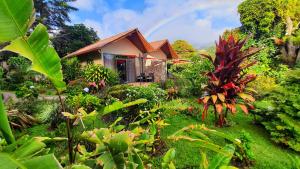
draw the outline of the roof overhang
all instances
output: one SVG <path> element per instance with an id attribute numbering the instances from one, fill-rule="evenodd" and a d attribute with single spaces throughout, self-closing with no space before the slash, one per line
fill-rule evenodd
<path id="1" fill-rule="evenodd" d="M 78 56 L 86 54 L 92 52 L 100 50 L 104 47 L 108 45 L 118 41 L 122 39 L 126 38 L 133 44 L 142 52 L 145 53 L 150 52 L 154 50 L 152 46 L 150 45 L 139 31 L 137 28 L 116 35 L 102 40 L 100 40 L 95 43 L 82 48 L 76 51 L 65 56 L 67 59 L 67 57 Z"/>

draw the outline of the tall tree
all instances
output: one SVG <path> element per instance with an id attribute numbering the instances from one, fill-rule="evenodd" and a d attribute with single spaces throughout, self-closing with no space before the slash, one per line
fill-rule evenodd
<path id="1" fill-rule="evenodd" d="M 187 41 L 183 40 L 176 40 L 172 45 L 173 48 L 179 56 L 181 58 L 190 58 L 196 53 L 196 49 L 190 44 Z"/>
<path id="2" fill-rule="evenodd" d="M 94 42 L 99 39 L 96 32 L 91 28 L 89 28 L 82 24 L 76 24 L 72 26 L 64 26 L 59 33 L 55 35 L 52 41 L 55 48 L 59 55 L 60 56 L 62 57 L 81 48 L 93 43 Z"/>
<path id="3" fill-rule="evenodd" d="M 36 11 L 36 20 L 34 24 L 35 27 L 38 23 L 42 23 L 47 26 L 48 29 L 51 30 L 58 29 L 64 26 L 66 22 L 70 22 L 70 20 L 69 13 L 77 10 L 77 8 L 70 6 L 69 3 L 77 0 L 34 0 L 34 7 Z"/>
<path id="4" fill-rule="evenodd" d="M 257 39 L 263 38 L 267 38 L 274 37 L 276 43 L 281 46 L 281 51 L 283 60 L 290 66 L 295 65 L 296 61 L 300 59 L 300 45 L 294 42 L 299 40 L 298 34 L 300 21 L 300 0 L 246 0 L 239 5 L 238 10 L 240 14 L 240 20 L 242 24 L 242 30 L 248 33 L 253 33 Z"/>

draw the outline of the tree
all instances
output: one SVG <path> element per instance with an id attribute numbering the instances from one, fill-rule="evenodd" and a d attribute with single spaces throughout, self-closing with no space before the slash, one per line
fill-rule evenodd
<path id="1" fill-rule="evenodd" d="M 193 46 L 186 41 L 184 40 L 176 40 L 172 45 L 173 48 L 179 56 L 181 58 L 191 58 L 194 54 L 195 56 L 196 51 Z"/>
<path id="2" fill-rule="evenodd" d="M 263 0 L 265 1 L 257 0 L 245 0 L 239 5 L 238 10 L 240 14 L 240 20 L 242 24 L 242 30 L 247 33 L 253 33 L 257 39 L 266 38 L 270 38 L 270 37 L 275 39 L 275 43 L 281 46 L 281 52 L 284 63 L 285 62 L 290 66 L 295 65 L 296 61 L 300 59 L 300 48 L 298 44 L 293 40 L 298 39 L 297 31 L 299 30 L 300 18 L 300 0 Z"/>
<path id="3" fill-rule="evenodd" d="M 62 30 L 57 34 L 55 36 L 52 41 L 54 46 L 56 50 L 59 54 L 62 57 L 66 55 L 71 52 L 73 52 L 94 42 L 99 39 L 96 32 L 91 28 L 87 28 L 85 25 L 81 24 L 76 24 L 72 26 L 64 26 Z"/>
<path id="4" fill-rule="evenodd" d="M 36 14 L 35 13 L 36 19 L 34 26 L 35 26 L 39 23 L 41 23 L 45 25 L 49 30 L 52 30 L 60 28 L 64 26 L 66 22 L 70 22 L 71 21 L 69 15 L 70 12 L 78 10 L 76 8 L 69 5 L 70 4 L 67 3 L 77 1 L 75 0 L 34 0 L 34 6 Z"/>

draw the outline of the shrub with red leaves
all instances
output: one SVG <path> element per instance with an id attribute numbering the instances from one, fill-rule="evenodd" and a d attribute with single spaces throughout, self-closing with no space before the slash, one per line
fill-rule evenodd
<path id="1" fill-rule="evenodd" d="M 256 76 L 251 74 L 246 74 L 243 70 L 255 64 L 255 61 L 247 64 L 245 64 L 245 60 L 252 55 L 258 52 L 260 50 L 256 48 L 250 48 L 246 50 L 242 50 L 243 44 L 244 46 L 246 40 L 235 40 L 232 35 L 225 39 L 219 38 L 219 41 L 216 45 L 216 58 L 213 60 L 211 56 L 207 55 L 202 55 L 207 58 L 212 62 L 214 66 L 214 71 L 207 73 L 209 80 L 206 90 L 208 94 L 205 96 L 199 99 L 199 102 L 203 104 L 204 108 L 202 114 L 202 121 L 207 117 L 208 108 L 213 105 L 215 116 L 216 124 L 222 127 L 226 123 L 226 119 L 228 111 L 232 113 L 236 113 L 236 107 L 239 106 L 244 113 L 248 114 L 248 108 L 252 109 L 255 107 L 250 103 L 255 101 L 250 92 L 245 91 L 246 84 L 254 80 Z"/>

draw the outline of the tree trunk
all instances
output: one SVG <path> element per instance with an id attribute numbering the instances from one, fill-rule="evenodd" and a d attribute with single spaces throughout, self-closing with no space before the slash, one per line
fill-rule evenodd
<path id="1" fill-rule="evenodd" d="M 287 41 L 284 46 L 283 45 L 281 49 L 282 57 L 283 61 L 287 63 L 290 67 L 294 66 L 296 64 L 296 60 L 299 60 L 299 46 L 294 45 L 294 44 L 291 39 L 287 39 Z M 287 17 L 286 20 L 286 36 L 292 36 L 293 30 L 294 30 L 293 25 L 293 23 L 290 17 Z"/>

